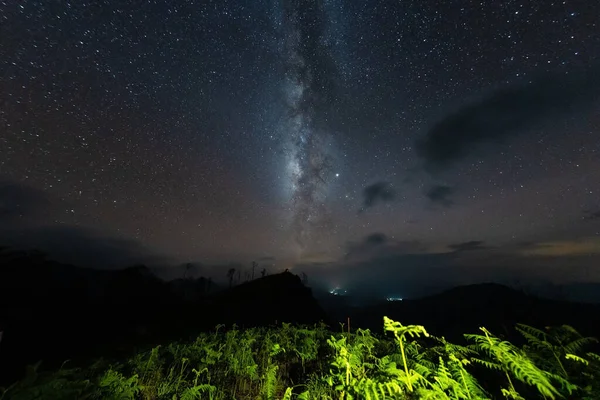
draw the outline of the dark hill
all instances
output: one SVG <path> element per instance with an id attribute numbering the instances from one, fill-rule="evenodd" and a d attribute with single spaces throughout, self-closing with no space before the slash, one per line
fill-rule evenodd
<path id="1" fill-rule="evenodd" d="M 531 285 L 527 287 L 527 291 L 543 298 L 552 298 L 561 300 L 565 300 L 584 303 L 600 304 L 600 283 L 594 282 L 579 282 L 577 283 L 573 283 L 561 285 L 549 284 L 548 283 L 544 284 Z"/>
<path id="2" fill-rule="evenodd" d="M 367 327 L 378 331 L 382 330 L 382 319 L 384 315 L 403 323 L 424 325 L 431 333 L 455 340 L 461 337 L 463 333 L 476 333 L 481 325 L 495 333 L 505 335 L 509 338 L 514 337 L 513 327 L 517 323 L 523 323 L 538 327 L 567 324 L 573 326 L 583 334 L 600 337 L 600 305 L 576 303 L 545 299 L 527 295 L 521 292 L 499 284 L 488 283 L 454 288 L 439 294 L 419 299 L 393 302 L 383 302 L 372 306 L 350 310 L 349 313 L 355 326 Z"/>
<path id="3" fill-rule="evenodd" d="M 21 376 L 24 366 L 44 359 L 44 366 L 55 367 L 68 358 L 77 364 L 99 356 L 118 357 L 139 348 L 163 343 L 168 340 L 184 340 L 204 330 L 212 329 L 218 324 L 259 325 L 280 322 L 303 323 L 316 323 L 325 318 L 325 314 L 313 298 L 310 290 L 303 286 L 299 278 L 289 273 L 268 276 L 221 292 L 209 291 L 209 280 L 203 278 L 166 282 L 157 278 L 143 265 L 116 271 L 102 271 L 75 267 L 46 260 L 37 253 L 0 254 L 0 331 L 4 331 L 0 349 L 0 385 Z"/>
<path id="4" fill-rule="evenodd" d="M 240 325 L 250 326 L 267 324 L 273 321 L 287 321 L 292 317 L 295 322 L 303 324 L 311 324 L 327 320 L 327 316 L 312 294 L 311 290 L 302 284 L 300 277 L 289 272 L 285 272 L 280 274 L 272 275 L 242 284 L 227 291 L 222 292 L 215 297 L 215 304 L 216 314 L 226 316 L 227 322 L 234 322 Z"/>

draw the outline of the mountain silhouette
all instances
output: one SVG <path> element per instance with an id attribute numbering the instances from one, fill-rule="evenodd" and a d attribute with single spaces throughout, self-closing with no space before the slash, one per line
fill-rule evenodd
<path id="1" fill-rule="evenodd" d="M 500 284 L 492 283 L 483 283 L 452 288 L 438 294 L 418 299 L 407 299 L 400 301 L 384 302 L 361 308 L 354 308 L 348 311 L 355 325 L 381 331 L 381 319 L 385 315 L 406 325 L 411 324 L 424 325 L 430 333 L 440 336 L 444 336 L 452 340 L 460 340 L 464 333 L 476 333 L 483 326 L 495 333 L 510 338 L 516 338 L 513 329 L 517 322 L 539 327 L 563 325 L 570 325 L 576 328 L 585 336 L 600 336 L 600 305 L 569 302 L 536 297 Z"/>
<path id="2" fill-rule="evenodd" d="M 0 350 L 0 384 L 20 377 L 26 365 L 42 360 L 47 368 L 59 366 L 66 358 L 75 364 L 99 357 L 119 357 L 134 350 L 162 343 L 168 340 L 182 340 L 195 337 L 199 332 L 212 329 L 219 324 L 246 326 L 267 325 L 284 322 L 300 324 L 321 322 L 326 319 L 325 313 L 298 277 L 288 272 L 268 276 L 224 290 L 207 278 L 181 279 L 169 282 L 159 280 L 145 265 L 110 271 L 87 269 L 46 260 L 41 254 L 34 252 L 11 253 L 3 251 L 0 255 L 0 331 L 4 332 Z"/>
<path id="3" fill-rule="evenodd" d="M 21 378 L 26 365 L 42 360 L 45 368 L 57 368 L 67 359 L 75 366 L 99 357 L 116 359 L 168 341 L 192 339 L 200 332 L 214 329 L 217 324 L 236 325 L 242 328 L 283 323 L 308 324 L 324 322 L 337 330 L 336 322 L 351 322 L 351 329 L 366 328 L 381 334 L 383 315 L 405 324 L 424 325 L 431 334 L 461 341 L 463 333 L 475 333 L 483 326 L 508 340 L 520 340 L 513 328 L 517 322 L 539 327 L 565 324 L 573 326 L 585 336 L 600 336 L 600 305 L 569 302 L 539 298 L 499 284 L 488 283 L 458 287 L 427 297 L 390 302 L 381 301 L 361 306 L 349 296 L 319 295 L 317 301 L 311 289 L 304 285 L 301 278 L 289 272 L 264 276 L 232 287 L 216 285 L 210 278 L 183 278 L 170 281 L 162 281 L 143 265 L 112 271 L 87 269 L 48 260 L 40 252 L 13 252 L 1 251 L 0 256 L 0 330 L 3 334 L 0 350 L 0 385 Z"/>

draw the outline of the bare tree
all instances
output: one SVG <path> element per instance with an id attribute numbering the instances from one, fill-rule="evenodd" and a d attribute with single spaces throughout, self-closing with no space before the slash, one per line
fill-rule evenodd
<path id="1" fill-rule="evenodd" d="M 233 284 L 233 281 L 235 274 L 236 271 L 235 268 L 230 268 L 227 273 L 227 276 L 229 280 L 229 287 L 231 288 Z"/>
<path id="2" fill-rule="evenodd" d="M 184 276 L 183 277 L 184 279 L 188 278 L 190 273 L 193 268 L 193 265 L 191 263 L 187 263 L 185 266 Z"/>
<path id="3" fill-rule="evenodd" d="M 264 278 L 267 272 L 265 268 L 264 267 L 261 271 L 261 277 L 262 277 Z"/>
<path id="4" fill-rule="evenodd" d="M 255 270 L 256 267 L 258 266 L 256 262 L 254 260 L 252 263 L 252 280 L 254 280 Z"/>

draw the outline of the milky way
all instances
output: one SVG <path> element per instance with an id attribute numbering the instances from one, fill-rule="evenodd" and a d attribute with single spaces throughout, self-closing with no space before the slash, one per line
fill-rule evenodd
<path id="1" fill-rule="evenodd" d="M 326 21 L 326 14 L 322 3 L 317 1 L 301 1 L 286 1 L 283 20 L 285 80 L 286 111 L 285 124 L 287 168 L 286 175 L 291 191 L 291 224 L 295 243 L 301 252 L 315 239 L 313 235 L 318 228 L 321 234 L 327 221 L 326 190 L 333 173 L 333 158 L 329 150 L 330 140 L 321 121 L 326 113 L 325 107 L 331 99 L 333 91 L 332 83 L 333 65 L 329 50 L 324 42 L 324 29 Z"/>

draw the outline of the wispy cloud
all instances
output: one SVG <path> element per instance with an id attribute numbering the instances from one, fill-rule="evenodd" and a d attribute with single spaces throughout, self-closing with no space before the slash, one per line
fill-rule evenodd
<path id="1" fill-rule="evenodd" d="M 486 250 L 492 248 L 485 245 L 485 241 L 469 241 L 467 242 L 447 245 L 449 246 L 447 247 L 455 252 L 475 251 L 478 250 Z"/>
<path id="2" fill-rule="evenodd" d="M 538 243 L 527 246 L 518 252 L 525 256 L 548 256 L 555 257 L 572 256 L 591 255 L 600 254 L 600 237 L 590 237 L 577 240 L 570 240 L 543 242 Z"/>
<path id="3" fill-rule="evenodd" d="M 39 190 L 21 183 L 3 180 L 5 181 L 0 181 L 0 220 L 7 220 L 17 218 L 30 217 L 35 216 L 44 211 L 50 206 L 50 202 L 45 192 Z"/>
<path id="4" fill-rule="evenodd" d="M 48 254 L 49 258 L 62 262 L 85 267 L 100 268 L 110 268 L 130 266 L 139 263 L 153 265 L 170 262 L 171 260 L 161 255 L 155 254 L 137 241 L 107 236 L 91 230 L 72 226 L 50 226 L 22 229 L 0 230 L 0 243 L 9 247 L 24 249 L 36 249 Z"/>
<path id="5" fill-rule="evenodd" d="M 440 170 L 466 157 L 482 142 L 497 141 L 521 132 L 540 121 L 549 119 L 561 114 L 574 112 L 588 107 L 600 98 L 600 75 L 597 67 L 569 74 L 553 75 L 538 79 L 531 82 L 499 90 L 478 102 L 465 106 L 443 118 L 429 130 L 423 139 L 418 141 L 416 148 L 419 155 L 424 161 L 426 169 L 431 172 Z"/>

